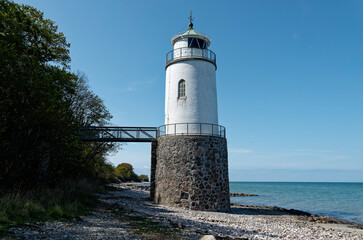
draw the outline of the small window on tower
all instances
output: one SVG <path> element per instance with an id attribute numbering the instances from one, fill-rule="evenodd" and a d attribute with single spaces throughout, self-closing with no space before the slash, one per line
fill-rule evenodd
<path id="1" fill-rule="evenodd" d="M 184 98 L 186 97 L 185 90 L 185 79 L 184 81 L 183 79 L 179 81 L 178 88 L 178 98 Z"/>

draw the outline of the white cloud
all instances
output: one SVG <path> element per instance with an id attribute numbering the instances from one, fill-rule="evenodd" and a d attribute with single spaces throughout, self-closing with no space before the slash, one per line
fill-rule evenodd
<path id="1" fill-rule="evenodd" d="M 132 81 L 128 86 L 124 86 L 126 87 L 120 89 L 121 92 L 131 92 L 139 90 L 144 88 L 148 88 L 152 86 L 155 81 L 156 83 L 156 79 L 147 79 L 149 80 L 139 81 Z"/>
<path id="2" fill-rule="evenodd" d="M 242 154 L 251 153 L 252 151 L 248 149 L 239 148 L 237 149 L 232 149 L 234 148 L 228 150 L 230 151 L 228 152 L 233 153 L 238 153 Z"/>
<path id="3" fill-rule="evenodd" d="M 340 159 L 341 160 L 349 158 L 347 157 L 349 156 L 341 155 L 332 155 L 331 157 L 335 159 Z"/>
<path id="4" fill-rule="evenodd" d="M 297 152 L 301 152 L 316 153 L 329 153 L 333 152 L 333 151 L 322 149 L 298 149 L 294 150 Z"/>

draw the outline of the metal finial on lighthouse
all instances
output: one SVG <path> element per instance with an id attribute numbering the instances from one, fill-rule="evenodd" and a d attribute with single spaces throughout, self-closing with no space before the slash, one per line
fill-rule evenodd
<path id="1" fill-rule="evenodd" d="M 191 29 L 193 29 L 193 24 L 194 18 L 192 16 L 192 12 L 191 10 L 190 15 L 188 18 L 190 20 L 189 27 Z"/>

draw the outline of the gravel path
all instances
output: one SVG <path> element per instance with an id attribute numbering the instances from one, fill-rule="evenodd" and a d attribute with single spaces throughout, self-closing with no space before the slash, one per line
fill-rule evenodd
<path id="1" fill-rule="evenodd" d="M 307 221 L 307 217 L 297 216 L 271 209 L 260 209 L 237 206 L 233 206 L 231 213 L 224 213 L 193 211 L 177 208 L 167 207 L 155 204 L 147 200 L 149 196 L 149 191 L 129 189 L 120 189 L 120 191 L 113 191 L 105 195 L 98 195 L 102 204 L 92 215 L 82 217 L 82 221 L 60 222 L 53 222 L 22 228 L 12 228 L 10 236 L 14 238 L 33 239 L 198 239 L 205 235 L 213 235 L 218 239 L 363 239 L 363 230 L 351 228 L 347 225 L 337 224 L 322 224 Z M 152 225 L 155 221 L 160 231 L 149 234 L 146 234 L 147 229 L 142 226 L 147 225 Z M 133 221 L 140 217 L 146 218 L 148 222 L 143 225 L 132 225 Z M 139 231 L 134 230 L 139 227 Z"/>

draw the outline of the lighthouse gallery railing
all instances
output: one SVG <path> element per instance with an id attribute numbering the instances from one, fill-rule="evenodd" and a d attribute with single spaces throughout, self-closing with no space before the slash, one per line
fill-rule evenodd
<path id="1" fill-rule="evenodd" d="M 210 136 L 214 136 L 224 138 L 226 137 L 226 130 L 224 126 L 214 124 L 204 123 L 178 123 L 174 124 L 169 124 L 158 127 L 157 136 L 158 137 L 168 136 L 179 135 L 191 135 Z"/>
<path id="2" fill-rule="evenodd" d="M 191 48 L 187 47 L 182 47 L 184 48 L 179 48 L 172 50 L 166 54 L 166 66 L 167 66 L 175 61 L 183 59 L 194 58 L 204 59 L 209 61 L 212 62 L 216 67 L 216 54 L 212 51 L 208 49 Z"/>

